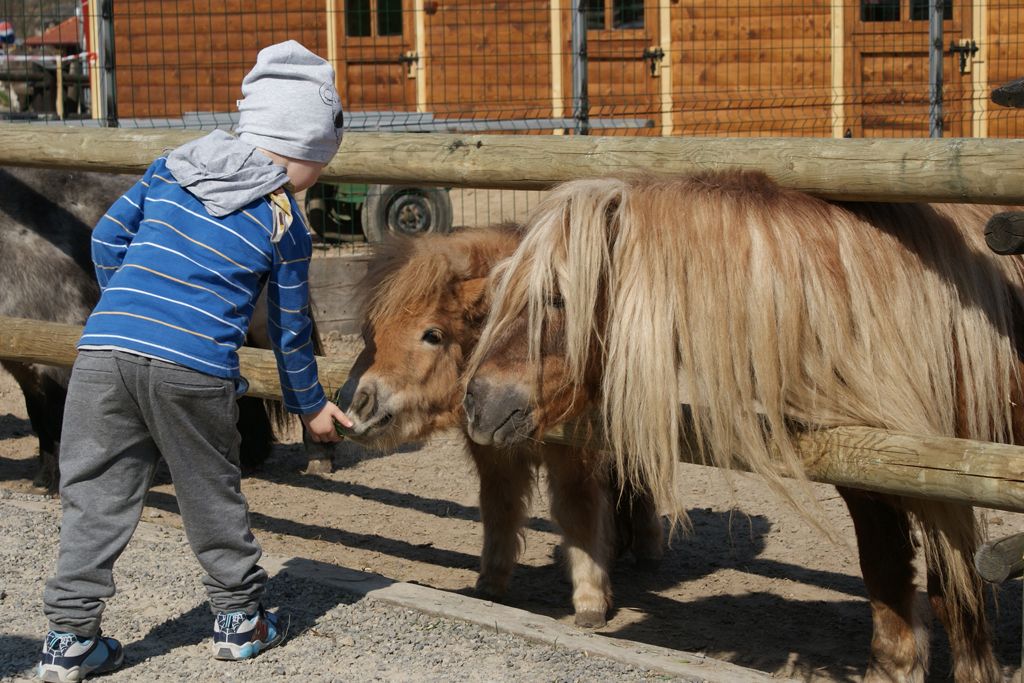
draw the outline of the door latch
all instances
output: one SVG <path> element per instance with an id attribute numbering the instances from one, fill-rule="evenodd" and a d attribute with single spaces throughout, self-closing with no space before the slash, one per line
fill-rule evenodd
<path id="1" fill-rule="evenodd" d="M 649 62 L 650 75 L 653 77 L 659 77 L 660 75 L 662 61 L 664 60 L 665 54 L 664 50 L 659 46 L 650 46 L 643 51 L 641 58 Z"/>
<path id="2" fill-rule="evenodd" d="M 959 59 L 959 69 L 961 74 L 965 74 L 970 73 L 972 58 L 979 50 L 978 46 L 974 40 L 964 39 L 957 41 L 952 41 L 949 49 L 951 54 L 957 55 Z"/>
<path id="3" fill-rule="evenodd" d="M 406 66 L 407 70 L 407 78 L 416 78 L 416 66 L 419 61 L 419 54 L 415 51 L 407 51 L 399 55 L 398 59 L 398 63 Z"/>

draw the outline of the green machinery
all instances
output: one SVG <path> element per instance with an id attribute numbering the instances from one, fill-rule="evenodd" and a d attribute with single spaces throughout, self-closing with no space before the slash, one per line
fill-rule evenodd
<path id="1" fill-rule="evenodd" d="M 306 192 L 305 207 L 312 228 L 325 243 L 358 241 L 379 242 L 389 233 L 412 235 L 449 232 L 452 225 L 452 207 L 448 189 L 410 186 L 345 183 L 317 183 Z"/>

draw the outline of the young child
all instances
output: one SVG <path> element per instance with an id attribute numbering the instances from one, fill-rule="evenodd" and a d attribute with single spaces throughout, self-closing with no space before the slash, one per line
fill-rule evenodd
<path id="1" fill-rule="evenodd" d="M 255 302 L 266 285 L 269 325 L 287 410 L 299 414 L 314 441 L 338 441 L 333 420 L 350 427 L 351 420 L 323 394 L 312 349 L 307 280 L 312 241 L 290 192 L 310 187 L 340 146 L 342 113 L 331 66 L 296 42 L 290 41 L 263 49 L 243 82 L 237 138 L 218 130 L 153 162 L 140 181 L 114 204 L 93 230 L 93 259 L 103 295 L 84 328 L 67 395 L 62 441 L 60 490 L 63 511 L 57 572 L 47 583 L 43 600 L 50 625 L 37 674 L 45 681 L 71 681 L 116 669 L 123 660 L 122 644 L 99 633 L 104 600 L 115 594 L 111 568 L 133 534 L 160 454 L 169 465 L 187 538 L 206 575 L 202 578 L 214 613 L 213 654 L 218 659 L 243 660 L 279 643 L 283 636 L 277 617 L 260 605 L 268 575 L 257 563 L 262 553 L 249 527 L 246 501 L 240 490 L 236 398 L 248 385 L 239 373 L 237 350 L 243 343 Z"/>

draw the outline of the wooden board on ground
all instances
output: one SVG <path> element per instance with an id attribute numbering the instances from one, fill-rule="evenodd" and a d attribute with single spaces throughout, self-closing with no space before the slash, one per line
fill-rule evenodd
<path id="1" fill-rule="evenodd" d="M 604 657 L 638 667 L 698 681 L 728 681 L 732 683 L 748 683 L 789 680 L 708 657 L 704 655 L 618 639 L 583 631 L 545 616 L 492 602 L 416 584 L 392 581 L 382 576 L 298 558 L 283 559 L 264 556 L 260 563 L 272 574 L 285 571 L 291 576 L 323 583 L 355 595 L 368 597 L 401 607 L 449 619 L 457 619 L 552 646 Z"/>

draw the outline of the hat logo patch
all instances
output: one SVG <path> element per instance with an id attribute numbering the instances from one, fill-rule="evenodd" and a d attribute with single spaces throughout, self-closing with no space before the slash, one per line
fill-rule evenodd
<path id="1" fill-rule="evenodd" d="M 332 83 L 328 82 L 324 82 L 320 87 L 319 92 L 322 101 L 327 105 L 332 107 L 339 102 L 339 98 L 337 92 Z"/>

